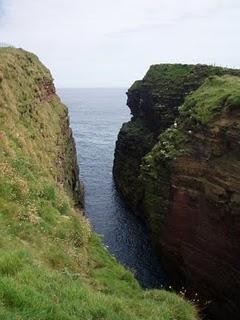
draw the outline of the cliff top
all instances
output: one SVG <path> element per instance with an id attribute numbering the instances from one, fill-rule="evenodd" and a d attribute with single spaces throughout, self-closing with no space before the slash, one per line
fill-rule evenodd
<path id="1" fill-rule="evenodd" d="M 19 73 L 22 77 L 24 76 L 29 76 L 34 79 L 46 77 L 52 80 L 50 72 L 40 61 L 37 56 L 32 53 L 26 51 L 22 49 L 18 49 L 11 47 L 4 47 L 0 49 L 0 71 L 5 73 L 5 77 L 9 78 L 14 77 Z"/>
<path id="2" fill-rule="evenodd" d="M 178 114 L 178 109 L 184 102 L 186 97 L 200 87 L 208 77 L 215 76 L 222 76 L 227 75 L 240 76 L 240 70 L 197 64 L 199 65 L 175 64 L 161 64 L 151 66 L 143 79 L 134 83 L 128 91 L 128 105 L 131 110 L 131 112 L 135 118 L 139 117 L 144 119 L 149 126 L 158 130 L 162 130 L 170 126 Z"/>
<path id="3" fill-rule="evenodd" d="M 154 87 L 163 85 L 164 83 L 169 84 L 174 82 L 179 84 L 190 80 L 194 81 L 194 78 L 198 79 L 203 78 L 207 76 L 214 75 L 218 75 L 229 74 L 240 75 L 240 70 L 235 69 L 209 65 L 203 64 L 154 64 L 156 65 L 151 65 L 149 69 L 143 79 L 135 81 L 133 85 L 131 86 L 129 90 L 134 90 L 138 89 L 142 86 L 152 86 Z"/>

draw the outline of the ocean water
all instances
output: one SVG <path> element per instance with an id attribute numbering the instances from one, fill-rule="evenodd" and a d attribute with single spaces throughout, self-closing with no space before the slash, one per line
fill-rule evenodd
<path id="1" fill-rule="evenodd" d="M 70 121 L 76 144 L 80 169 L 80 176 L 85 188 L 85 202 L 86 214 L 90 221 L 95 231 L 102 236 L 104 244 L 108 247 L 109 250 L 121 263 L 134 272 L 135 276 L 143 287 L 148 288 L 158 288 L 167 283 L 166 275 L 161 266 L 160 262 L 155 256 L 152 250 L 147 229 L 140 219 L 135 216 L 126 206 L 116 190 L 113 182 L 112 171 L 115 144 L 119 130 L 123 122 L 128 121 L 131 117 L 128 109 L 126 105 L 126 88 L 114 89 L 59 89 L 58 92 L 63 102 L 68 106 L 70 115 Z"/>

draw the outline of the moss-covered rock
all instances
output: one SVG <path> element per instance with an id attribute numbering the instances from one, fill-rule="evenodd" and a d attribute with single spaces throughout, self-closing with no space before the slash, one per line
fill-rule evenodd
<path id="1" fill-rule="evenodd" d="M 138 206 L 138 201 L 142 194 L 141 184 L 140 184 L 138 179 L 140 166 L 143 156 L 153 147 L 156 142 L 156 138 L 154 135 L 144 123 L 144 122 L 139 119 L 135 121 L 130 122 L 124 124 L 119 134 L 118 140 L 116 146 L 115 153 L 115 157 L 116 161 L 114 164 L 113 174 L 118 183 L 119 190 L 123 193 L 125 198 L 137 212 Z"/>

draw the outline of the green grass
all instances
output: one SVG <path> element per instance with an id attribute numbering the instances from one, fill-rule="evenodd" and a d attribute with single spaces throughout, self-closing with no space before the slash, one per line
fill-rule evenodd
<path id="1" fill-rule="evenodd" d="M 217 116 L 222 113 L 226 113 L 235 109 L 240 108 L 240 78 L 232 76 L 227 75 L 222 77 L 217 77 L 217 76 L 208 78 L 200 88 L 188 97 L 183 105 L 180 109 L 180 115 L 181 119 L 190 119 L 194 120 L 199 123 L 203 124 L 207 124 Z"/>
<path id="2" fill-rule="evenodd" d="M 78 319 L 135 320 L 139 319 L 164 320 L 198 320 L 196 308 L 182 297 L 163 290 L 142 290 L 134 278 L 133 274 L 120 265 L 107 251 L 98 237 L 93 233 L 87 220 L 79 209 L 75 209 L 74 201 L 67 184 L 72 153 L 68 137 L 63 123 L 67 116 L 66 109 L 56 96 L 49 97 L 45 86 L 51 79 L 50 73 L 38 60 L 35 56 L 22 50 L 5 48 L 0 50 L 0 74 L 2 78 L 0 85 L 0 257 L 0 319 L 9 320 L 71 320 Z"/>
<path id="3" fill-rule="evenodd" d="M 195 67 L 194 65 L 174 64 L 161 64 L 159 65 L 152 65 L 146 74 L 144 78 L 145 81 L 150 82 L 156 83 L 157 82 L 161 79 L 165 81 L 171 81 L 175 82 L 187 76 L 193 71 Z"/>

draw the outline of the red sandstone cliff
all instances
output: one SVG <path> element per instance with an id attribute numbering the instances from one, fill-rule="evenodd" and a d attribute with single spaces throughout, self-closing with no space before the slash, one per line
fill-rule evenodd
<path id="1" fill-rule="evenodd" d="M 120 132 L 115 161 L 115 178 L 120 191 L 127 195 L 128 203 L 145 219 L 149 226 L 155 247 L 162 258 L 173 279 L 187 287 L 189 291 L 197 292 L 201 296 L 201 300 L 209 302 L 207 309 L 208 313 L 216 319 L 239 319 L 240 297 L 239 293 L 240 287 L 240 78 L 233 76 L 211 77 L 204 82 L 202 86 L 188 96 L 180 110 L 174 124 L 161 133 L 155 144 L 147 154 L 139 160 L 139 166 L 135 171 L 135 180 L 130 180 L 130 186 L 126 185 L 127 178 L 125 173 L 121 170 L 123 162 L 126 169 L 132 167 L 128 163 L 128 148 L 131 144 L 132 135 Z M 124 144 L 127 149 L 122 156 L 119 146 L 123 149 Z M 130 147 L 130 159 L 134 159 L 133 151 Z M 143 142 L 146 136 L 141 130 L 142 137 Z M 139 137 L 138 130 L 134 134 Z"/>

